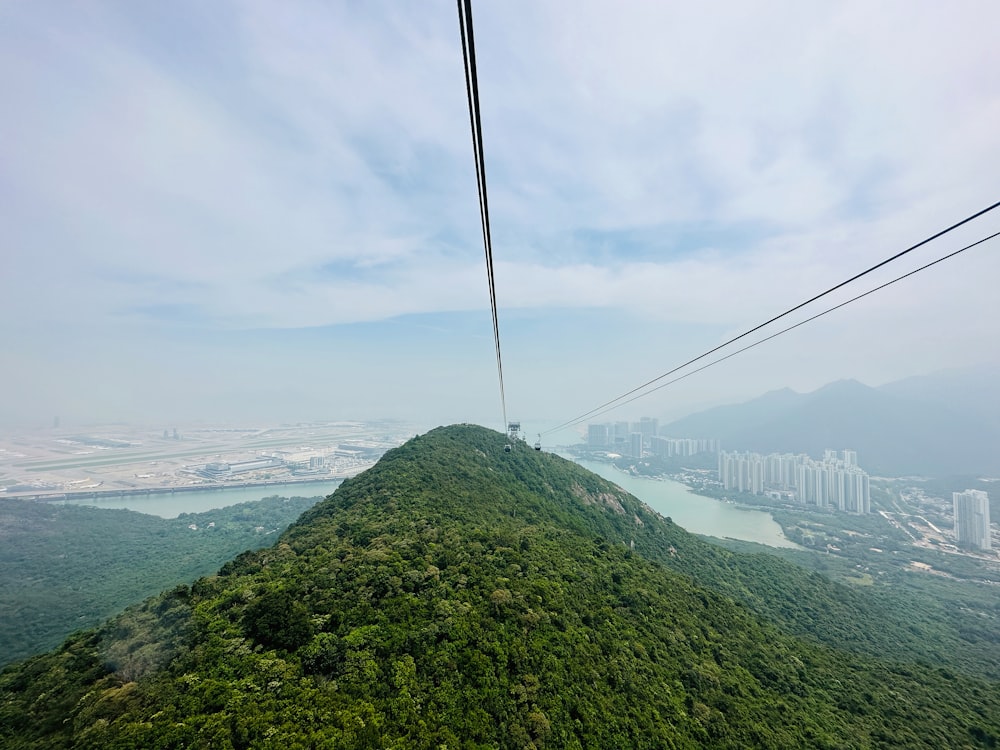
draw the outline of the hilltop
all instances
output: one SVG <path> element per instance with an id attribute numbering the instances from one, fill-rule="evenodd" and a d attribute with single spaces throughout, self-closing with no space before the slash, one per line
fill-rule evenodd
<path id="1" fill-rule="evenodd" d="M 475 426 L 452 426 L 414 438 L 309 510 L 270 548 L 240 555 L 211 577 L 145 602 L 98 629 L 75 635 L 58 650 L 0 673 L 0 738 L 6 747 L 483 747 L 990 747 L 1000 738 L 1000 691 L 995 683 L 915 664 L 901 666 L 820 645 L 814 640 L 872 643 L 874 622 L 831 622 L 860 608 L 823 578 L 764 557 L 738 555 L 713 547 L 661 518 L 619 488 L 573 464 L 520 443 L 507 455 L 503 435 Z M 788 634 L 809 631 L 811 641 Z"/>

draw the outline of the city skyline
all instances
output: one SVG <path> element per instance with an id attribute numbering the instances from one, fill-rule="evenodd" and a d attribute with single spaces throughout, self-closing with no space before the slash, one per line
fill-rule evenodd
<path id="1" fill-rule="evenodd" d="M 725 489 L 759 495 L 770 493 L 788 493 L 802 504 L 826 507 L 857 514 L 867 514 L 871 512 L 870 476 L 857 465 L 857 451 L 844 449 L 838 457 L 838 451 L 827 449 L 822 460 L 815 460 L 805 454 L 762 454 L 747 452 L 719 452 L 718 469 L 719 479 Z"/>
<path id="2" fill-rule="evenodd" d="M 587 424 L 587 432 L 584 441 L 589 448 L 608 448 L 627 449 L 626 455 L 638 458 L 648 454 L 667 458 L 677 456 L 690 456 L 702 452 L 717 452 L 719 448 L 719 441 L 715 439 L 672 437 L 661 433 L 658 418 L 643 416 L 637 422 L 619 421 Z"/>

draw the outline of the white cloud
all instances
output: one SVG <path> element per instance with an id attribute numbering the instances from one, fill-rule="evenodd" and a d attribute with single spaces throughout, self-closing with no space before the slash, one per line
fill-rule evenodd
<path id="1" fill-rule="evenodd" d="M 1 328 L 8 348 L 70 322 L 109 335 L 122 324 L 181 329 L 291 328 L 374 321 L 420 313 L 482 311 L 487 305 L 457 22 L 451 4 L 238 3 L 205 9 L 160 8 L 171 19 L 187 12 L 198 34 L 183 45 L 145 9 L 12 5 L 0 36 L 0 93 L 10 114 L 0 125 Z M 843 3 L 832 7 L 781 2 L 726 7 L 633 2 L 612 6 L 591 1 L 569 4 L 506 3 L 475 8 L 499 301 L 505 312 L 600 308 L 665 325 L 738 332 L 997 199 L 990 164 L 1000 163 L 1000 62 L 992 36 L 1000 10 L 981 3 Z M 932 330 L 941 359 L 975 355 L 974 343 L 995 335 L 997 255 L 985 250 L 919 282 L 920 294 L 889 293 L 865 303 L 866 316 L 843 318 L 913 348 Z M 936 366 L 897 348 L 887 371 Z M 876 337 L 847 357 L 857 369 L 881 351 Z M 1000 225 L 992 219 L 939 247 L 942 252 Z M 706 227 L 705 240 L 671 241 L 692 226 Z M 668 238 L 655 249 L 636 249 L 635 236 Z M 35 342 L 39 363 L 58 357 Z M 900 271 L 934 256 L 929 248 Z"/>

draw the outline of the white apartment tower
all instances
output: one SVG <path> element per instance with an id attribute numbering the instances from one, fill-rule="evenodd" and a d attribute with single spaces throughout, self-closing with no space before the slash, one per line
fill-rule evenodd
<path id="1" fill-rule="evenodd" d="M 630 453 L 629 455 L 635 458 L 643 458 L 643 436 L 641 432 L 634 432 L 630 434 Z"/>
<path id="2" fill-rule="evenodd" d="M 827 450 L 822 461 L 816 461 L 805 455 L 779 454 L 733 453 L 718 451 L 719 479 L 724 488 L 761 495 L 767 490 L 791 491 L 804 504 L 826 507 L 857 514 L 871 513 L 870 494 L 870 477 L 857 465 L 856 454 L 853 450 L 844 450 L 844 459 L 837 458 L 837 451 Z"/>
<path id="3" fill-rule="evenodd" d="M 989 500 L 987 492 L 976 490 L 967 490 L 963 492 L 953 492 L 953 501 L 955 524 L 954 528 L 958 544 L 982 550 L 991 550 L 991 541 L 989 507 Z"/>
<path id="4" fill-rule="evenodd" d="M 608 425 L 604 424 L 590 424 L 588 427 L 588 445 L 594 448 L 607 447 L 611 441 L 609 435 Z"/>

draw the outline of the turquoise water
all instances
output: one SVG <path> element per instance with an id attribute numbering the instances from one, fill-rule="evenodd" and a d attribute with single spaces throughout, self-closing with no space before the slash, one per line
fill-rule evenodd
<path id="1" fill-rule="evenodd" d="M 278 484 L 265 486 L 182 492 L 174 494 L 128 495 L 110 498 L 85 498 L 54 501 L 63 504 L 73 504 L 112 509 L 126 509 L 167 518 L 174 518 L 183 513 L 198 513 L 277 495 L 287 497 L 298 496 L 303 497 L 326 496 L 335 490 L 341 480 L 332 481 Z"/>
<path id="2" fill-rule="evenodd" d="M 688 487 L 679 482 L 632 476 L 617 469 L 609 463 L 579 460 L 560 449 L 566 446 L 583 443 L 583 425 L 548 432 L 542 435 L 542 449 L 552 451 L 617 484 L 662 515 L 670 517 L 676 523 L 690 532 L 720 538 L 729 538 L 750 541 L 776 547 L 799 547 L 785 537 L 780 527 L 768 512 L 745 508 L 693 493 Z M 533 444 L 537 431 L 553 430 L 553 423 L 523 424 L 528 442 Z"/>
<path id="3" fill-rule="evenodd" d="M 783 534 L 780 527 L 767 512 L 743 508 L 692 493 L 685 485 L 678 482 L 631 476 L 606 463 L 579 460 L 560 452 L 565 457 L 617 484 L 644 502 L 654 510 L 691 532 L 715 537 L 740 539 L 778 547 L 796 547 Z M 325 496 L 333 492 L 341 481 L 336 480 L 327 482 L 278 484 L 261 487 L 234 488 L 155 495 L 126 495 L 120 497 L 58 501 L 104 508 L 124 508 L 172 519 L 182 513 L 196 513 L 276 495 L 285 496 Z M 572 428 L 542 437 L 543 447 L 547 450 L 580 442 L 580 434 Z M 533 444 L 535 436 L 526 433 L 527 440 Z M 544 429 L 541 425 L 534 430 Z"/>
<path id="4" fill-rule="evenodd" d="M 625 473 L 606 463 L 578 460 L 566 456 L 585 468 L 617 484 L 663 516 L 668 516 L 676 523 L 690 532 L 721 538 L 730 538 L 755 542 L 775 547 L 798 547 L 785 537 L 780 527 L 769 513 L 745 508 L 693 493 L 689 488 L 679 482 L 636 477 Z"/>

